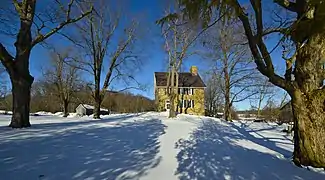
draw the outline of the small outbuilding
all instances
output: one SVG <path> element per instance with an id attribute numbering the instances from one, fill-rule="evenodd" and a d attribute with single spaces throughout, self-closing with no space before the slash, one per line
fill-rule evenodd
<path id="1" fill-rule="evenodd" d="M 93 114 L 94 112 L 94 106 L 93 106 L 86 104 L 81 104 L 77 106 L 76 111 L 77 115 L 82 116 L 86 115 L 88 116 Z M 101 108 L 100 110 L 100 114 L 103 115 L 107 115 L 109 114 L 109 110 Z"/>
<path id="2" fill-rule="evenodd" d="M 286 123 L 293 122 L 293 114 L 292 110 L 291 101 L 288 102 L 281 107 L 280 110 L 279 121 L 283 123 Z"/>

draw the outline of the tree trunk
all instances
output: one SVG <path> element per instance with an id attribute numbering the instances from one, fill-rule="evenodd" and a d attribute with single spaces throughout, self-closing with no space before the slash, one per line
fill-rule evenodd
<path id="1" fill-rule="evenodd" d="M 302 165 L 317 167 L 325 167 L 325 95 L 324 90 L 317 90 L 312 93 L 308 95 L 303 96 L 299 91 L 295 93 L 294 97 L 292 99 L 292 105 L 294 121 L 294 155 L 293 160 L 297 166 Z"/>
<path id="2" fill-rule="evenodd" d="M 100 63 L 97 62 L 97 61 L 93 61 L 99 65 L 96 65 L 95 63 L 95 67 L 97 67 L 94 72 L 95 74 L 94 78 L 95 82 L 95 87 L 93 96 L 94 100 L 94 107 L 93 118 L 96 119 L 100 119 L 100 114 L 101 100 L 102 102 L 101 95 L 100 85 L 101 73 L 101 68 L 102 70 Z"/>
<path id="3" fill-rule="evenodd" d="M 101 115 L 100 111 L 101 107 L 101 103 L 102 101 L 99 93 L 97 93 L 99 94 L 95 93 L 95 100 L 94 109 L 94 113 L 93 118 L 96 119 L 100 119 L 100 115 Z"/>
<path id="4" fill-rule="evenodd" d="M 257 118 L 260 118 L 261 111 L 261 107 L 262 101 L 261 97 L 260 97 L 258 105 L 257 114 Z"/>
<path id="5" fill-rule="evenodd" d="M 226 121 L 231 121 L 231 116 L 230 105 L 229 98 L 227 101 L 227 98 L 225 102 L 224 117 Z"/>
<path id="6" fill-rule="evenodd" d="M 289 92 L 292 99 L 292 106 L 294 122 L 294 155 L 293 160 L 297 165 L 301 165 L 317 167 L 325 167 L 325 88 L 323 87 L 324 75 L 324 69 L 321 68 L 324 64 L 325 50 L 325 34 L 323 30 L 310 36 L 303 48 L 299 49 L 296 58 L 296 67 L 294 71 L 295 79 L 297 83 L 293 91 Z"/>
<path id="7" fill-rule="evenodd" d="M 175 72 L 176 74 L 175 69 L 176 68 L 172 67 L 170 79 L 171 79 L 170 84 L 170 86 L 167 86 L 167 93 L 170 89 L 170 92 L 167 94 L 169 94 L 170 102 L 169 118 L 173 118 L 176 117 L 175 106 L 175 100 L 176 96 L 175 91 Z M 177 90 L 177 87 L 176 88 Z"/>
<path id="8" fill-rule="evenodd" d="M 230 108 L 231 110 L 230 94 L 229 81 L 228 82 L 226 77 L 226 81 L 225 96 L 225 102 L 224 117 L 226 121 L 231 121 L 231 113 Z"/>
<path id="9" fill-rule="evenodd" d="M 68 109 L 69 104 L 68 100 L 63 100 L 63 110 L 64 114 L 63 117 L 68 117 L 69 114 Z"/>
<path id="10" fill-rule="evenodd" d="M 17 128 L 30 127 L 31 125 L 29 120 L 30 106 L 30 98 L 31 86 L 34 80 L 29 71 L 29 61 L 31 49 L 32 48 L 31 44 L 32 40 L 31 29 L 31 25 L 34 13 L 35 8 L 35 2 L 30 2 L 25 6 L 29 8 L 27 12 L 23 13 L 25 17 L 21 17 L 20 27 L 15 44 L 16 50 L 16 55 L 14 59 L 8 60 L 8 63 L 4 63 L 9 74 L 12 85 L 12 90 L 13 102 L 12 109 L 13 113 L 10 125 L 9 126 L 13 128 Z"/>
<path id="11" fill-rule="evenodd" d="M 29 120 L 30 106 L 30 95 L 31 87 L 33 80 L 31 77 L 31 81 L 28 81 L 22 77 L 21 77 L 16 74 L 15 76 L 10 76 L 12 84 L 12 89 L 13 103 L 12 108 L 13 112 L 11 122 L 9 126 L 10 127 L 15 128 L 19 128 L 30 127 L 31 125 Z"/>
<path id="12" fill-rule="evenodd" d="M 170 97 L 170 107 L 169 114 L 169 118 L 175 118 L 176 116 L 175 108 L 175 104 L 174 99 L 175 101 L 175 96 L 173 92 L 172 95 Z"/>
<path id="13" fill-rule="evenodd" d="M 224 58 L 223 60 L 224 66 L 223 70 L 225 78 L 225 90 L 224 88 L 225 94 L 225 103 L 224 116 L 226 121 L 231 121 L 231 114 L 230 110 L 231 106 L 230 93 L 231 89 L 230 84 L 230 76 L 228 70 L 228 59 L 227 50 L 223 50 L 224 54 Z"/>
<path id="14" fill-rule="evenodd" d="M 185 105 L 184 104 L 184 94 L 182 94 L 181 97 L 181 105 L 183 106 L 181 106 L 179 111 L 181 115 L 183 112 L 183 108 L 187 106 Z M 183 91 L 184 91 L 184 90 L 183 89 Z"/>

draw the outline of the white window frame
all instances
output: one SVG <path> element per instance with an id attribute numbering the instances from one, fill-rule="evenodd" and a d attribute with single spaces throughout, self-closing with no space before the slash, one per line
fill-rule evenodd
<path id="1" fill-rule="evenodd" d="M 189 95 L 193 95 L 193 88 L 189 88 Z"/>
<path id="2" fill-rule="evenodd" d="M 180 88 L 180 94 L 183 95 L 185 94 L 184 89 L 185 88 Z"/>
<path id="3" fill-rule="evenodd" d="M 182 108 L 186 108 L 187 104 L 187 100 L 183 100 L 182 104 Z"/>

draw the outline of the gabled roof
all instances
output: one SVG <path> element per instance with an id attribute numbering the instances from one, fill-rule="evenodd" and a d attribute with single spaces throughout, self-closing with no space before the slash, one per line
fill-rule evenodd
<path id="1" fill-rule="evenodd" d="M 94 106 L 86 104 L 80 104 L 79 107 L 80 105 L 86 109 L 94 110 L 95 109 Z M 99 109 L 102 111 L 109 111 L 107 109 L 101 108 Z"/>
<path id="2" fill-rule="evenodd" d="M 287 102 L 281 107 L 280 106 L 280 110 L 282 110 L 290 106 L 291 106 L 291 100 Z"/>
<path id="3" fill-rule="evenodd" d="M 179 74 L 179 79 L 178 77 L 179 83 L 179 87 L 197 87 L 202 88 L 206 87 L 206 86 L 203 81 L 199 75 L 192 75 L 192 73 L 186 72 L 182 72 L 177 74 Z M 167 81 L 168 73 L 166 72 L 155 72 L 156 87 L 157 86 L 167 86 Z"/>

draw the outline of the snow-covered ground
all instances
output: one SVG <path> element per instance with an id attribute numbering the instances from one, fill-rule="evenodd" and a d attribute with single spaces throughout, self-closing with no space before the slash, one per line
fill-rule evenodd
<path id="1" fill-rule="evenodd" d="M 285 127 L 273 124 L 239 121 L 228 123 L 214 118 L 184 115 L 180 115 L 175 119 L 167 119 L 165 113 L 153 113 L 127 114 L 117 114 L 106 116 L 101 120 L 95 120 L 90 117 L 76 117 L 72 115 L 68 118 L 59 117 L 61 113 L 53 114 L 41 113 L 37 116 L 31 116 L 32 127 L 27 129 L 11 129 L 7 127 L 10 117 L 9 115 L 0 115 L 0 179 L 9 180 L 68 180 L 79 179 L 95 180 L 99 179 L 120 180 L 130 179 L 159 180 L 170 180 L 177 179 L 186 180 L 231 179 L 235 180 L 254 179 L 292 179 L 299 180 L 303 179 L 320 180 L 325 179 L 325 173 L 295 167 L 290 160 L 293 147 L 290 137 L 280 131 Z"/>

